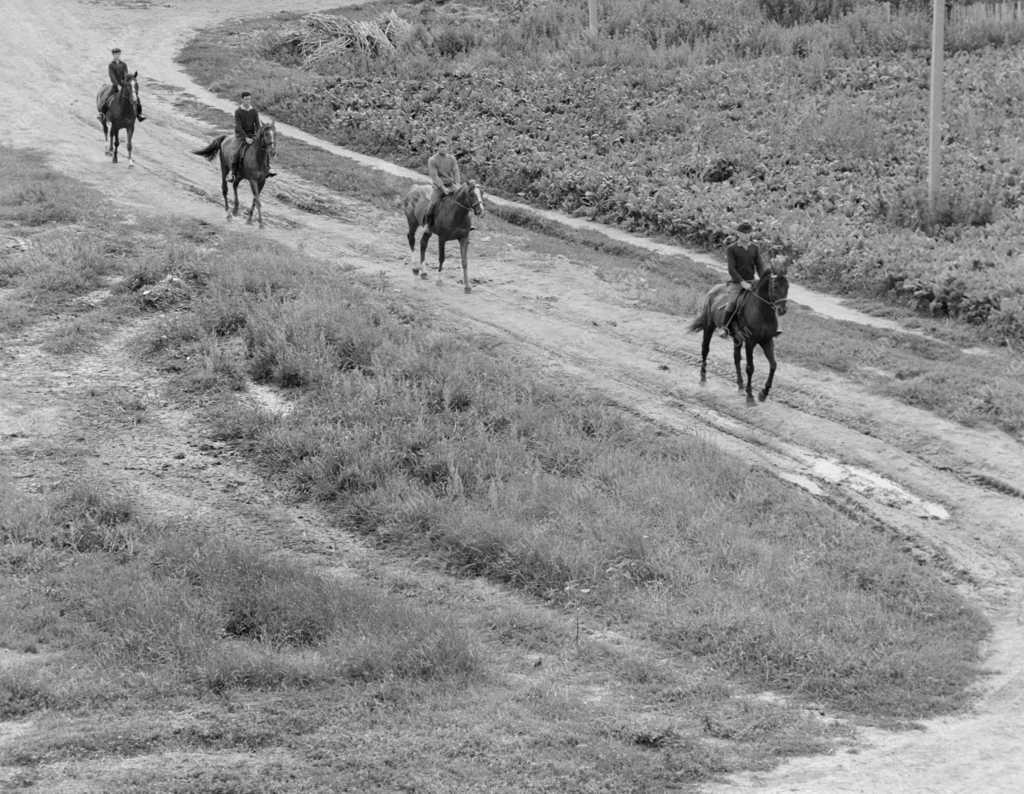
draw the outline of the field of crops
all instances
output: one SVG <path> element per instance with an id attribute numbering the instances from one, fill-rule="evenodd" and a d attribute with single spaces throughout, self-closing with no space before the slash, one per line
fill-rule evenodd
<path id="1" fill-rule="evenodd" d="M 1017 25 L 978 22 L 951 28 L 947 62 L 943 189 L 934 213 L 925 201 L 929 55 L 927 18 L 911 15 L 890 20 L 871 2 L 839 20 L 786 27 L 764 21 L 761 4 L 748 0 L 719 3 L 628 3 L 606 10 L 600 39 L 588 38 L 584 10 L 576 3 L 370 5 L 349 18 L 314 15 L 254 23 L 226 49 L 212 36 L 193 41 L 183 58 L 215 86 L 256 83 L 265 111 L 347 146 L 422 169 L 436 130 L 450 131 L 465 171 L 498 192 L 627 228 L 715 248 L 741 219 L 755 223 L 765 244 L 793 259 L 798 279 L 846 294 L 888 298 L 934 317 L 950 317 L 974 325 L 989 341 L 1024 340 L 1024 279 L 1021 274 L 1024 157 L 1018 135 L 1024 103 L 1024 50 L 1016 43 Z"/>

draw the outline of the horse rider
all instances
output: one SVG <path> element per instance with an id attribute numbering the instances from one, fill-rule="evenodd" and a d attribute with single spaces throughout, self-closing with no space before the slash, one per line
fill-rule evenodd
<path id="1" fill-rule="evenodd" d="M 106 91 L 100 102 L 99 119 L 102 120 L 109 102 L 114 95 L 122 90 L 128 78 L 128 65 L 121 60 L 121 49 L 116 47 L 111 50 L 112 60 L 108 66 L 108 75 L 111 85 L 107 87 Z M 140 123 L 145 120 L 143 113 L 140 99 L 136 96 L 136 113 L 137 119 Z"/>
<path id="2" fill-rule="evenodd" d="M 243 91 L 240 96 L 240 106 L 235 110 L 234 117 L 235 150 L 226 179 L 231 182 L 236 174 L 240 174 L 240 169 L 246 148 L 252 144 L 261 126 L 261 123 L 258 112 L 253 105 L 251 92 Z M 275 172 L 270 171 L 267 176 L 275 176 Z"/>
<path id="3" fill-rule="evenodd" d="M 437 207 L 441 199 L 457 190 L 461 185 L 461 177 L 460 170 L 457 160 L 449 151 L 449 141 L 446 135 L 440 134 L 435 139 L 435 153 L 430 156 L 427 163 L 429 176 L 433 187 L 430 203 L 423 222 L 429 229 L 433 224 Z"/>
<path id="4" fill-rule="evenodd" d="M 726 258 L 729 276 L 730 302 L 726 305 L 724 315 L 729 319 L 723 326 L 723 336 L 728 337 L 730 333 L 729 329 L 742 307 L 747 296 L 757 282 L 767 271 L 758 245 L 752 239 L 753 228 L 750 223 L 744 222 L 737 225 L 734 238 L 726 248 Z"/>

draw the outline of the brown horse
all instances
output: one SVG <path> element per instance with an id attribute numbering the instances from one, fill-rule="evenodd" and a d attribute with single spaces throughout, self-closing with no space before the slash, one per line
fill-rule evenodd
<path id="1" fill-rule="evenodd" d="M 758 400 L 765 401 L 771 388 L 776 368 L 773 339 L 779 334 L 777 318 L 787 313 L 788 283 L 785 266 L 772 266 L 757 283 L 753 290 L 740 295 L 741 304 L 731 319 L 727 308 L 736 286 L 729 283 L 718 284 L 709 291 L 699 315 L 690 326 L 690 331 L 703 331 L 701 368 L 700 375 L 702 384 L 706 382 L 707 358 L 711 339 L 716 328 L 728 327 L 733 340 L 737 383 L 740 390 L 745 390 L 741 370 L 741 351 L 745 346 L 746 358 L 746 390 L 748 404 L 754 404 L 751 382 L 754 370 L 753 359 L 754 347 L 760 345 L 769 364 L 769 373 Z"/>
<path id="2" fill-rule="evenodd" d="M 413 274 L 428 278 L 424 263 L 430 234 L 437 234 L 439 247 L 438 286 L 442 284 L 441 273 L 445 259 L 445 245 L 450 239 L 458 240 L 460 246 L 464 293 L 471 293 L 471 288 L 468 273 L 468 250 L 471 227 L 470 212 L 478 216 L 483 212 L 482 192 L 476 183 L 470 180 L 440 200 L 435 212 L 433 223 L 426 228 L 425 218 L 431 199 L 432 189 L 431 185 L 418 185 L 411 188 L 402 203 L 408 225 L 407 237 Z M 418 263 L 415 255 L 417 230 L 422 227 L 424 231 L 421 237 Z"/>
<path id="3" fill-rule="evenodd" d="M 232 181 L 234 196 L 233 209 L 229 210 L 227 194 L 227 175 L 239 144 L 235 138 L 223 135 L 215 139 L 206 147 L 192 152 L 211 161 L 219 153 L 224 206 L 228 222 L 239 213 L 238 185 L 244 178 L 248 181 L 253 197 L 253 202 L 247 214 L 247 223 L 251 223 L 254 211 L 256 212 L 259 227 L 263 229 L 260 195 L 271 169 L 271 158 L 276 155 L 276 133 L 274 121 L 260 125 L 253 140 L 253 144 L 246 147 Z"/>
<path id="4" fill-rule="evenodd" d="M 101 123 L 106 144 L 105 154 L 112 157 L 112 163 L 118 163 L 118 154 L 120 131 L 125 130 L 129 167 L 133 166 L 133 135 L 136 118 L 136 110 L 138 95 L 137 71 L 127 77 L 121 90 L 112 95 L 104 112 L 101 108 Z M 109 87 L 102 87 L 97 97 L 97 105 L 107 93 Z"/>

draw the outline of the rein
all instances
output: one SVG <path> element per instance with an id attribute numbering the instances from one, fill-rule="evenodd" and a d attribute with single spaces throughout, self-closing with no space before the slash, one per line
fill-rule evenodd
<path id="1" fill-rule="evenodd" d="M 276 148 L 276 141 L 274 135 L 273 129 L 266 125 L 261 125 L 253 139 L 252 149 L 256 157 L 257 167 L 264 170 L 270 170 L 270 163 L 273 153 Z M 269 130 L 270 141 L 268 142 L 265 138 L 264 130 Z"/>
<path id="2" fill-rule="evenodd" d="M 482 205 L 475 203 L 473 205 L 469 206 L 463 204 L 457 199 L 455 194 L 451 194 L 451 198 L 454 203 L 459 207 L 468 211 L 476 211 L 477 207 Z"/>
<path id="3" fill-rule="evenodd" d="M 776 300 L 772 297 L 774 293 L 774 280 L 778 276 L 774 273 L 770 273 L 768 277 L 769 279 L 769 299 L 763 297 L 753 290 L 749 291 L 754 297 L 769 307 L 771 311 L 776 312 L 778 306 L 787 302 L 789 298 L 784 298 L 780 300 Z"/>

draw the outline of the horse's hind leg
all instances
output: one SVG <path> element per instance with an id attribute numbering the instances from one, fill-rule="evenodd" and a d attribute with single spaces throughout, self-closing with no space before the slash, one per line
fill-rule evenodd
<path id="1" fill-rule="evenodd" d="M 700 384 L 705 384 L 706 380 L 707 358 L 709 353 L 710 343 L 715 329 L 714 325 L 709 322 L 704 326 L 701 350 Z"/>
<path id="2" fill-rule="evenodd" d="M 442 273 L 445 256 L 445 249 L 446 241 L 439 236 L 438 240 L 439 260 L 437 271 L 437 285 L 442 286 L 443 282 Z"/>
<path id="3" fill-rule="evenodd" d="M 776 368 L 776 361 L 774 353 L 774 339 L 769 339 L 761 345 L 769 365 L 769 372 L 765 382 L 764 386 L 760 392 L 758 399 L 763 402 L 767 397 L 771 389 Z"/>
<path id="4" fill-rule="evenodd" d="M 428 244 L 431 234 L 429 230 L 424 230 L 420 240 L 419 263 L 419 267 L 421 278 L 427 279 L 428 275 L 425 268 L 425 261 Z"/>
<path id="5" fill-rule="evenodd" d="M 416 233 L 418 226 L 413 219 L 407 215 L 408 226 L 407 239 L 410 251 L 409 260 L 412 271 L 414 276 L 419 275 L 420 270 L 418 262 L 416 260 Z"/>
<path id="6" fill-rule="evenodd" d="M 464 293 L 471 293 L 471 288 L 468 273 L 468 251 L 469 241 L 467 236 L 459 240 L 460 248 L 462 273 L 463 277 Z"/>

